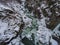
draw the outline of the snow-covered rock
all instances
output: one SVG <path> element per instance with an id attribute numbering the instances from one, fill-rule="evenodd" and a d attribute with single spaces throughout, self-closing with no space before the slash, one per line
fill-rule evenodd
<path id="1" fill-rule="evenodd" d="M 1 42 L 9 42 L 13 38 L 19 35 L 17 35 L 17 32 L 19 32 L 21 23 L 22 24 L 22 16 L 19 13 L 16 12 L 19 11 L 19 8 L 16 7 L 13 7 L 15 2 L 15 6 L 18 6 L 19 7 L 19 5 L 21 6 L 20 4 L 17 4 L 17 2 L 16 1 L 14 2 L 13 0 L 12 3 L 6 3 L 6 5 L 3 4 L 3 3 L 0 3 L 0 8 L 1 10 L 0 10 L 0 44 Z M 13 9 L 11 7 L 13 7 L 15 11 L 13 11 Z M 9 6 L 5 6 L 9 4 Z M 18 9 L 18 10 L 15 9 Z M 12 3 L 13 3 L 13 4 Z M 11 4 L 12 4 L 12 5 Z M 1 8 L 2 8 L 2 9 Z"/>
<path id="2" fill-rule="evenodd" d="M 8 43 L 7 45 L 24 45 L 21 40 L 22 39 L 25 37 L 26 37 L 30 40 L 33 41 L 31 40 L 35 40 L 32 42 L 36 44 L 35 45 L 37 44 L 37 42 L 42 44 L 43 45 L 50 45 L 51 42 L 51 45 L 58 45 L 57 41 L 52 38 L 52 34 L 53 35 L 58 38 L 59 38 L 60 34 L 59 31 L 60 33 L 60 24 L 52 31 L 49 29 L 48 29 L 46 24 L 50 24 L 50 21 L 49 23 L 51 16 L 52 18 L 52 20 L 55 15 L 55 13 L 59 16 L 58 8 L 56 8 L 59 6 L 58 3 L 55 3 L 52 5 L 53 4 L 49 5 L 50 3 L 54 3 L 52 1 L 49 3 L 49 1 L 48 0 L 44 1 L 46 0 L 39 1 L 41 0 L 27 0 L 29 1 L 26 0 L 0 0 L 0 45 L 4 45 L 4 44 Z M 33 11 L 30 12 L 28 11 L 31 7 L 32 9 L 31 10 Z M 20 36 L 20 32 L 22 29 L 22 34 Z M 54 7 L 56 9 L 51 9 Z M 54 15 L 53 13 L 54 11 L 55 11 Z M 20 28 L 25 27 L 23 29 Z M 44 14 L 45 12 L 46 14 L 47 15 Z M 54 6 L 56 5 L 57 7 Z M 31 38 L 33 38 L 34 36 L 34 39 Z M 21 1 L 21 3 L 19 2 Z M 25 8 L 26 6 L 27 8 Z M 28 7 L 29 9 L 27 9 Z M 51 15 L 53 14 L 53 16 Z M 33 37 L 32 36 L 33 33 Z M 3 44 L 1 43 L 5 43 Z M 36 16 L 38 17 L 35 17 Z"/>
<path id="3" fill-rule="evenodd" d="M 39 25 L 37 33 L 37 35 L 39 38 L 37 39 L 39 39 L 41 43 L 48 45 L 49 45 L 49 44 L 51 37 L 51 33 L 50 29 L 46 28 L 46 25 L 44 17 L 43 20 L 42 18 L 39 24 L 38 22 Z"/>

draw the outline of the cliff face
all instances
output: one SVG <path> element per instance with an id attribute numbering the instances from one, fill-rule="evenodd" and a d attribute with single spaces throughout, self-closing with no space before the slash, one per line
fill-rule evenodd
<path id="1" fill-rule="evenodd" d="M 60 28 L 59 26 L 57 30 L 56 26 L 59 25 L 60 27 L 59 22 L 60 24 L 60 9 L 59 11 L 60 7 L 59 1 L 60 2 L 59 0 L 0 0 L 0 45 L 59 45 L 60 41 L 59 43 L 60 37 L 59 28 Z"/>

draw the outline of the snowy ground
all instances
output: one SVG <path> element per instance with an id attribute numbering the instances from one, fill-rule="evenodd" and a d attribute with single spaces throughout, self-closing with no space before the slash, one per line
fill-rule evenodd
<path id="1" fill-rule="evenodd" d="M 9 0 L 7 1 L 1 0 L 0 3 L 0 45 L 25 45 L 21 40 L 25 37 L 26 37 L 30 40 L 33 40 L 33 37 L 32 39 L 31 35 L 34 34 L 34 39 L 33 43 L 34 41 L 35 45 L 37 45 L 37 41 L 38 42 L 40 42 L 38 44 L 40 45 L 40 44 L 45 45 L 50 45 L 51 42 L 51 45 L 58 45 L 58 40 L 57 42 L 54 38 L 53 40 L 52 34 L 53 35 L 58 38 L 59 38 L 60 34 L 59 32 L 60 32 L 58 29 L 59 27 L 60 29 L 60 24 L 58 24 L 58 25 L 53 31 L 50 29 L 48 29 L 46 24 L 47 24 L 51 23 L 49 21 L 50 18 L 49 17 L 45 17 L 42 11 L 43 8 L 44 10 L 47 6 L 48 8 L 48 6 L 45 1 L 43 1 L 41 2 L 41 6 L 36 8 L 40 11 L 41 14 L 38 14 L 42 16 L 40 17 L 42 18 L 38 19 L 39 16 L 36 17 L 38 18 L 35 18 L 33 13 L 34 11 L 31 12 L 31 13 L 28 11 L 29 10 L 24 7 L 25 5 L 25 1 L 27 0 L 21 0 L 22 3 L 21 4 L 16 1 L 17 0 L 11 0 L 13 1 Z M 50 8 L 46 9 L 46 13 L 47 12 L 50 17 L 52 13 L 51 12 L 49 9 Z M 58 15 L 59 17 L 59 14 L 60 13 L 56 12 Z M 57 5 L 58 7 L 58 2 Z M 51 6 L 50 9 L 52 6 L 51 4 Z M 32 6 L 34 7 L 34 5 Z M 32 9 L 34 10 L 36 9 Z"/>

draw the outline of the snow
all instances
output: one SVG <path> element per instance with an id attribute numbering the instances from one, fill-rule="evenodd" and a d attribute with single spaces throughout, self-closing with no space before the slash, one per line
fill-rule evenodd
<path id="1" fill-rule="evenodd" d="M 51 32 L 49 31 L 50 30 L 45 27 L 39 26 L 39 30 L 37 32 L 37 36 L 38 36 L 40 41 L 43 43 L 47 42 L 48 43 L 51 36 Z"/>
<path id="2" fill-rule="evenodd" d="M 50 41 L 52 45 L 58 45 L 58 42 L 55 40 L 51 38 L 53 32 L 51 31 L 49 30 L 51 29 L 46 28 L 46 23 L 45 22 L 46 18 L 42 18 L 40 21 L 39 23 L 39 21 L 37 22 L 39 25 L 37 33 L 37 37 L 39 38 L 36 39 L 40 40 L 43 44 L 45 43 L 47 45 L 48 44 L 49 45 L 49 41 Z M 53 29 L 57 32 L 57 28 Z M 57 27 L 59 27 L 60 26 L 59 23 Z M 48 18 L 47 17 L 47 19 L 48 19 Z M 59 32 L 59 31 L 58 30 L 58 32 Z"/>
<path id="3" fill-rule="evenodd" d="M 13 45 L 11 44 L 16 45 L 21 45 L 20 38 L 18 36 L 17 38 L 12 40 L 8 45 Z"/>
<path id="4" fill-rule="evenodd" d="M 2 33 L 3 34 L 6 29 L 7 31 L 8 25 L 9 24 L 1 21 L 3 20 L 0 20 L 0 33 Z"/>
<path id="5" fill-rule="evenodd" d="M 59 32 L 60 24 L 58 24 L 53 31 L 53 35 L 57 37 L 57 39 L 60 35 L 60 30 Z"/>
<path id="6" fill-rule="evenodd" d="M 46 11 L 49 15 L 47 16 L 51 16 L 52 13 L 51 13 L 50 9 L 46 9 Z"/>
<path id="7" fill-rule="evenodd" d="M 45 8 L 49 6 L 46 4 L 46 1 L 42 1 L 41 6 L 41 8 L 45 9 Z"/>
<path id="8" fill-rule="evenodd" d="M 0 7 L 2 8 L 11 9 L 9 7 L 5 6 L 0 3 Z"/>
<path id="9" fill-rule="evenodd" d="M 31 27 L 32 26 L 32 23 L 31 22 L 32 22 L 32 19 L 26 16 L 27 15 L 27 13 L 24 13 L 25 10 L 25 8 L 24 8 L 24 2 L 25 2 L 25 0 L 21 0 L 22 1 L 22 4 L 21 5 L 17 1 L 13 1 L 6 4 L 8 5 L 8 7 L 5 5 L 0 4 L 1 6 L 0 6 L 0 10 L 9 9 L 9 10 L 13 10 L 11 9 L 12 8 L 14 9 L 14 11 L 17 11 L 15 13 L 17 13 L 17 14 L 13 14 L 9 16 L 11 17 L 11 19 L 9 17 L 6 18 L 2 21 L 2 19 L 0 19 L 0 40 L 2 41 L 2 40 L 6 42 L 8 42 L 11 38 L 16 36 L 16 32 L 15 31 L 17 31 L 18 32 L 20 27 L 17 25 L 22 23 L 21 20 L 23 20 L 24 23 L 25 25 L 25 27 L 24 27 L 25 28 L 25 27 Z M 58 45 L 57 41 L 53 39 L 51 39 L 51 36 L 52 36 L 52 32 L 50 31 L 51 30 L 46 27 L 46 20 L 50 20 L 49 19 L 43 16 L 43 14 L 41 14 L 41 19 L 39 20 L 37 18 L 38 30 L 36 30 L 35 28 L 31 32 L 28 32 L 28 34 L 27 35 L 22 35 L 23 38 L 25 36 L 29 38 L 31 37 L 31 34 L 34 33 L 37 40 L 35 40 L 36 42 L 41 41 L 43 43 L 49 44 L 49 40 L 52 43 L 52 45 Z M 17 37 L 16 39 L 14 39 L 8 45 L 12 45 L 12 44 L 19 45 L 21 44 L 21 45 L 25 45 L 21 43 L 20 39 L 21 40 L 20 37 Z M 46 5 L 46 2 L 42 2 L 41 7 L 38 7 L 37 9 L 40 10 L 41 13 L 43 12 L 41 10 L 40 8 L 45 8 L 48 7 L 48 5 Z M 53 32 L 55 32 L 57 35 L 60 36 L 60 31 L 56 31 L 59 30 L 57 28 L 54 29 Z M 51 13 L 49 9 L 46 9 L 47 12 L 48 12 L 49 15 L 51 15 Z M 7 41 L 5 41 L 5 39 L 9 38 Z M 33 15 L 33 13 L 28 15 Z M 3 16 L 5 13 L 2 13 Z M 57 26 L 58 27 L 60 26 L 60 24 Z M 16 17 L 16 18 L 13 18 L 13 17 Z M 58 13 L 58 12 L 55 12 Z M 20 17 L 22 17 L 20 18 Z M 34 23 L 36 23 L 34 22 Z M 53 33 L 53 34 L 55 34 Z M 5 17 L 5 16 L 4 16 Z M 22 19 L 21 19 L 22 18 Z M 36 19 L 35 19 L 36 20 Z M 23 29 L 24 30 L 24 29 Z M 58 34 L 59 33 L 59 34 Z M 51 39 L 51 40 L 50 39 Z"/>
<path id="10" fill-rule="evenodd" d="M 56 40 L 52 39 L 50 40 L 51 44 L 52 45 L 58 45 L 58 42 Z"/>
<path id="11" fill-rule="evenodd" d="M 18 26 L 13 30 L 19 31 L 20 26 L 19 28 Z"/>
<path id="12" fill-rule="evenodd" d="M 46 19 L 43 15 L 43 18 L 39 21 L 37 22 L 39 26 L 38 27 L 37 36 L 40 38 L 38 38 L 44 45 L 44 43 L 49 44 L 50 36 L 51 38 L 51 33 L 50 29 L 46 28 L 46 22 L 45 21 Z M 48 19 L 48 18 L 47 17 L 47 19 Z"/>
<path id="13" fill-rule="evenodd" d="M 23 20 L 25 24 L 29 26 L 31 25 L 32 19 L 28 18 L 27 16 L 23 16 Z M 29 24 L 30 25 L 28 25 L 28 24 Z"/>
<path id="14" fill-rule="evenodd" d="M 19 12 L 19 9 L 21 5 L 19 7 L 19 4 L 17 4 L 17 2 L 14 3 L 13 1 L 12 3 L 10 4 L 10 2 L 9 3 L 7 3 L 9 6 L 3 5 L 3 4 L 0 4 L 0 9 L 1 9 L 0 11 L 4 11 L 6 8 L 7 10 L 14 10 L 10 8 L 13 7 L 15 11 L 16 11 L 15 13 L 12 14 L 10 14 L 10 16 L 7 15 L 6 13 L 2 12 L 2 14 L 4 17 L 2 17 L 0 18 L 0 39 L 1 41 L 0 42 L 5 41 L 5 42 L 8 42 L 12 38 L 15 37 L 17 33 L 15 31 L 17 31 L 18 32 L 19 31 L 19 28 L 20 28 L 18 24 L 21 24 L 21 15 L 19 13 L 16 13 L 16 12 Z M 7 17 L 5 18 L 6 15 Z M 15 6 L 14 8 L 13 6 Z M 16 6 L 18 6 L 18 8 Z M 14 17 L 16 17 L 15 19 Z M 6 39 L 8 39 L 7 41 Z M 13 5 L 13 4 L 15 4 Z M 18 9 L 16 10 L 16 9 Z M 2 9 L 1 9 L 2 8 Z M 15 13 L 16 13 L 16 14 Z M 3 18 L 4 18 L 4 19 Z M 6 40 L 6 41 L 5 40 Z M 17 45 L 18 45 L 18 44 Z"/>

